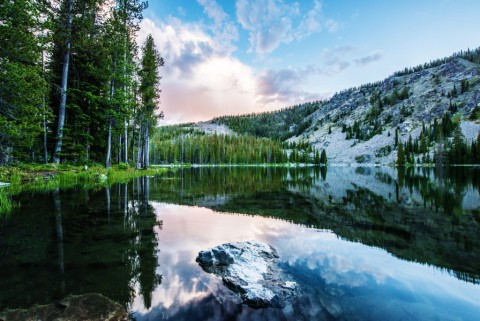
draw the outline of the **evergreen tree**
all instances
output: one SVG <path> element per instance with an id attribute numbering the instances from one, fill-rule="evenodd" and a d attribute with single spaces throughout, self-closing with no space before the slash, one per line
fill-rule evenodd
<path id="1" fill-rule="evenodd" d="M 0 8 L 0 129 L 0 165 L 9 161 L 11 157 L 23 159 L 35 160 L 34 152 L 38 150 L 36 146 L 42 132 L 42 115 L 45 115 L 45 105 L 44 94 L 46 90 L 46 83 L 43 75 L 42 64 L 42 43 L 43 25 L 40 18 L 40 5 L 38 1 L 30 0 L 16 0 L 14 1 L 0 1 Z"/>
<path id="2" fill-rule="evenodd" d="M 400 143 L 398 144 L 397 159 L 397 166 L 405 166 L 405 155 L 404 148 L 402 143 Z"/>
<path id="3" fill-rule="evenodd" d="M 323 148 L 320 159 L 320 163 L 326 165 L 327 163 L 327 156 L 325 148 L 324 150 Z"/>
<path id="4" fill-rule="evenodd" d="M 141 165 L 144 168 L 148 168 L 149 164 L 149 132 L 151 128 L 155 127 L 158 118 L 164 116 L 162 111 L 158 116 L 156 113 L 159 94 L 159 83 L 161 78 L 158 73 L 159 68 L 164 65 L 164 61 L 156 49 L 152 35 L 148 35 L 145 43 L 142 49 L 143 53 L 141 62 L 140 79 L 140 86 L 139 90 L 141 97 L 141 106 L 138 115 L 140 131 L 139 139 L 141 143 L 139 146 L 139 150 L 137 158 L 137 166 Z"/>
<path id="5" fill-rule="evenodd" d="M 314 159 L 314 164 L 321 164 L 321 160 L 320 155 L 318 149 L 315 150 Z"/>
<path id="6" fill-rule="evenodd" d="M 397 127 L 395 130 L 394 145 L 396 148 L 398 145 L 399 138 L 398 135 L 398 131 L 399 131 Z"/>
<path id="7" fill-rule="evenodd" d="M 449 158 L 451 163 L 456 164 L 460 164 L 465 162 L 465 157 L 466 151 L 465 140 L 460 126 L 457 126 L 455 130 L 453 135 L 453 139 L 452 143 L 453 143 L 452 149 L 449 154 L 450 154 Z"/>

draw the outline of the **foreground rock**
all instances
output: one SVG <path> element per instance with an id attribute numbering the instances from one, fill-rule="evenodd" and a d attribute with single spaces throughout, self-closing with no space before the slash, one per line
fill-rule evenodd
<path id="1" fill-rule="evenodd" d="M 232 290 L 240 294 L 244 303 L 254 307 L 268 307 L 283 308 L 287 300 L 297 294 L 298 290 L 297 284 L 287 279 L 286 275 L 278 266 L 278 255 L 275 249 L 264 243 L 253 241 L 247 242 L 229 243 L 218 246 L 210 250 L 200 252 L 196 260 L 205 271 L 216 275 L 222 277 L 223 283 Z"/>
<path id="2" fill-rule="evenodd" d="M 36 321 L 40 320 L 45 321 L 127 321 L 128 317 L 127 313 L 121 305 L 113 301 L 100 294 L 83 294 L 85 295 L 70 296 L 60 302 L 42 306 L 37 306 L 27 309 L 10 310 L 0 313 L 0 321 Z"/>

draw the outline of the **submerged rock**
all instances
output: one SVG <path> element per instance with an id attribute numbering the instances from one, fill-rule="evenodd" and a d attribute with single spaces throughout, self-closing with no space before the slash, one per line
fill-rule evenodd
<path id="1" fill-rule="evenodd" d="M 85 295 L 70 296 L 59 302 L 41 306 L 35 306 L 29 309 L 8 310 L 4 312 L 0 313 L 0 321 L 36 321 L 38 320 L 47 321 L 128 321 L 128 315 L 124 308 L 119 304 L 100 294 L 83 294 Z"/>
<path id="2" fill-rule="evenodd" d="M 223 283 L 232 290 L 239 293 L 244 303 L 253 307 L 268 307 L 283 308 L 288 299 L 296 295 L 298 291 L 298 287 L 296 283 L 288 279 L 284 272 L 278 267 L 278 255 L 275 249 L 269 245 L 264 243 L 253 241 L 246 242 L 229 243 L 218 246 L 210 250 L 200 252 L 196 260 L 205 271 L 216 275 L 222 277 Z"/>

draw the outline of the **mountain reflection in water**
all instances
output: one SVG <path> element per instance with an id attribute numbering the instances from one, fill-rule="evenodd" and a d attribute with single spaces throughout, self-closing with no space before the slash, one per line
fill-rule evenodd
<path id="1" fill-rule="evenodd" d="M 36 303 L 48 303 L 70 293 L 99 292 L 125 305 L 137 320 L 227 319 L 248 320 L 273 320 L 350 319 L 381 320 L 396 318 L 432 319 L 437 318 L 473 320 L 480 315 L 480 286 L 478 282 L 480 274 L 480 170 L 473 168 L 452 167 L 440 172 L 424 168 L 399 171 L 390 167 L 328 168 L 203 168 L 180 170 L 161 177 L 139 178 L 127 184 L 116 184 L 96 190 L 77 189 L 47 193 L 23 193 L 15 199 L 22 205 L 10 218 L 0 220 L 0 309 L 31 306 Z M 199 251 L 224 243 L 252 239 L 266 242 L 278 249 L 283 267 L 302 285 L 303 294 L 284 309 L 252 309 L 239 303 L 238 297 L 223 286 L 218 278 L 202 271 L 194 260 Z"/>

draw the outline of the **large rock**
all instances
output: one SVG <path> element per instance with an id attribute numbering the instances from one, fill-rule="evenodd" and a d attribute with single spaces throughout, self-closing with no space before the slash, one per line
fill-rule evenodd
<path id="1" fill-rule="evenodd" d="M 205 271 L 216 275 L 222 277 L 223 282 L 227 287 L 236 292 L 240 293 L 243 302 L 253 307 L 268 307 L 283 308 L 289 298 L 295 296 L 298 291 L 298 287 L 296 283 L 289 280 L 285 273 L 278 267 L 278 255 L 275 249 L 269 245 L 264 243 L 253 241 L 247 242 L 229 243 L 218 246 L 210 250 L 200 252 L 196 260 Z"/>
<path id="2" fill-rule="evenodd" d="M 100 294 L 83 294 L 85 295 L 70 296 L 59 302 L 41 306 L 36 306 L 29 309 L 8 310 L 4 312 L 0 313 L 0 321 L 36 321 L 40 320 L 45 321 L 128 321 L 128 314 L 120 304 L 113 301 Z"/>

